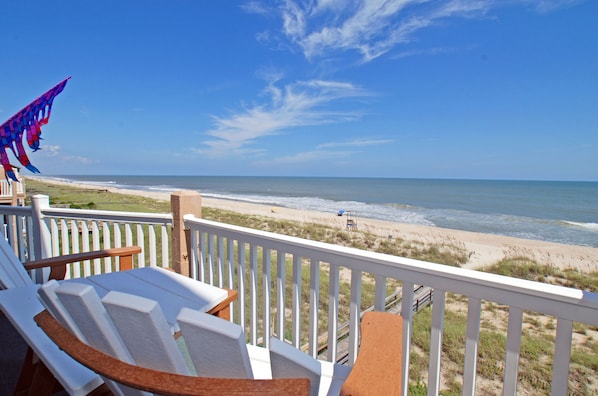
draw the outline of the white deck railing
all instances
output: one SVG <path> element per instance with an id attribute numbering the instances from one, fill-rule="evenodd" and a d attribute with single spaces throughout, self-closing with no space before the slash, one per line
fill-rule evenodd
<path id="1" fill-rule="evenodd" d="M 245 326 L 250 343 L 267 345 L 271 336 L 284 337 L 313 356 L 334 360 L 347 353 L 349 362 L 354 362 L 358 349 L 358 326 L 366 295 L 373 294 L 373 309 L 384 310 L 386 303 L 387 287 L 401 285 L 401 313 L 405 320 L 404 331 L 403 378 L 408 378 L 413 314 L 414 290 L 422 286 L 433 289 L 432 325 L 430 334 L 429 371 L 427 379 L 428 395 L 437 395 L 441 387 L 442 343 L 448 292 L 467 297 L 467 324 L 463 372 L 463 395 L 473 395 L 476 391 L 476 367 L 480 342 L 481 314 L 486 302 L 502 304 L 508 312 L 508 325 L 504 363 L 503 395 L 517 394 L 524 311 L 553 316 L 557 320 L 553 361 L 545 363 L 552 366 L 551 394 L 567 395 L 574 322 L 598 326 L 598 295 L 594 293 L 365 251 L 209 221 L 186 215 L 184 219 L 185 228 L 191 229 L 191 277 L 208 283 L 238 290 L 240 299 L 233 307 L 233 320 Z M 22 259 L 57 255 L 80 251 L 134 244 L 142 246 L 144 251 L 137 259 L 136 265 L 169 265 L 170 248 L 168 235 L 172 226 L 172 215 L 50 208 L 43 196 L 30 207 L 0 207 L 6 238 L 18 249 Z M 110 265 L 94 263 L 88 270 L 70 271 L 73 277 L 110 270 Z M 345 327 L 350 328 L 347 341 L 337 341 L 338 333 Z M 351 292 L 345 294 L 347 284 Z"/>
<path id="2" fill-rule="evenodd" d="M 236 288 L 239 292 L 239 303 L 233 317 L 238 323 L 245 324 L 251 344 L 261 342 L 267 346 L 269 336 L 288 337 L 297 348 L 306 344 L 306 350 L 313 356 L 317 356 L 322 340 L 318 325 L 325 323 L 324 343 L 328 343 L 327 360 L 336 360 L 339 353 L 337 334 L 340 325 L 338 312 L 346 305 L 349 312 L 349 361 L 354 362 L 358 348 L 358 328 L 362 304 L 364 279 L 374 279 L 375 310 L 384 310 L 387 285 L 394 280 L 402 283 L 401 313 L 404 319 L 403 378 L 408 378 L 414 292 L 416 284 L 434 289 L 428 379 L 428 395 L 435 395 L 439 393 L 446 297 L 449 292 L 467 297 L 467 323 L 463 377 L 463 395 L 473 395 L 476 391 L 476 369 L 481 321 L 482 301 L 504 305 L 508 311 L 508 330 L 504 363 L 503 395 L 516 395 L 524 311 L 554 316 L 557 320 L 554 359 L 551 363 L 553 368 L 551 391 L 553 395 L 567 395 L 573 328 L 575 322 L 598 326 L 598 294 L 579 290 L 452 267 L 323 243 L 204 220 L 191 216 L 185 216 L 185 227 L 192 229 L 192 277 L 222 287 Z M 345 302 L 339 290 L 342 282 L 350 282 L 350 298 Z M 304 285 L 308 291 L 309 304 L 303 304 L 302 292 Z M 322 281 L 329 284 L 328 291 L 319 291 Z M 307 331 L 301 327 L 304 318 L 309 318 Z"/>
<path id="3" fill-rule="evenodd" d="M 172 227 L 172 215 L 168 214 L 69 209 L 65 208 L 50 208 L 48 196 L 35 196 L 32 201 L 32 206 L 24 207 L 7 206 L 0 208 L 0 220 L 4 227 L 4 236 L 12 245 L 17 247 L 18 256 L 24 262 L 35 259 L 108 248 L 135 245 L 142 247 L 142 251 L 135 259 L 135 266 L 142 267 L 147 265 L 166 267 L 170 267 L 170 239 L 169 234 Z M 88 261 L 68 269 L 67 277 L 79 277 L 112 271 L 112 259 Z"/>

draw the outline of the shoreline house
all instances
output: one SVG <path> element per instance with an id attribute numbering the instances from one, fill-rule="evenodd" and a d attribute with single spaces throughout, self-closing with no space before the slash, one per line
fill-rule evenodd
<path id="1" fill-rule="evenodd" d="M 25 182 L 20 173 L 20 168 L 11 165 L 14 173 L 19 181 L 20 182 L 16 182 L 9 180 L 4 169 L 0 170 L 1 175 L 0 178 L 0 205 L 19 206 L 24 206 L 26 195 Z"/>

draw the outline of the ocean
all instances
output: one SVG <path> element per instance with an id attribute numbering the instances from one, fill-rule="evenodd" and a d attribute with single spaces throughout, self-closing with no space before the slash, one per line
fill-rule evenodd
<path id="1" fill-rule="evenodd" d="M 275 206 L 335 213 L 341 210 L 350 211 L 358 218 L 372 218 L 412 224 L 416 224 L 577 245 L 598 247 L 598 182 L 474 180 L 365 178 L 264 177 L 170 176 L 57 176 L 54 178 L 98 185 L 140 190 L 170 192 L 183 189 L 200 191 L 201 196 L 265 204 Z"/>

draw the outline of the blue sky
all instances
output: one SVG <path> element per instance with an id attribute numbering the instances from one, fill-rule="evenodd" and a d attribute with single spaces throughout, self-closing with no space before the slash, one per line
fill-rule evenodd
<path id="1" fill-rule="evenodd" d="M 248 1 L 137 0 L 63 1 L 2 1 L 0 33 L 0 123 L 65 77 L 73 77 L 55 101 L 50 122 L 43 129 L 42 150 L 30 154 L 31 161 L 44 174 L 349 176 L 508 179 L 598 180 L 598 0 L 528 0 Z"/>

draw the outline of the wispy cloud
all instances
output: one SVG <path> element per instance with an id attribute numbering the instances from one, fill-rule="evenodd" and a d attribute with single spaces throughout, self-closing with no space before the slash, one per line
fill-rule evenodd
<path id="1" fill-rule="evenodd" d="M 353 151 L 345 151 L 323 150 L 316 149 L 318 150 L 307 151 L 285 156 L 273 158 L 263 162 L 258 162 L 258 164 L 265 164 L 269 165 L 278 164 L 295 164 L 312 163 L 321 160 L 329 161 L 347 158 L 352 156 L 356 153 Z"/>
<path id="2" fill-rule="evenodd" d="M 332 148 L 339 147 L 360 147 L 376 145 L 387 144 L 395 141 L 392 139 L 380 139 L 362 138 L 358 139 L 346 141 L 332 142 L 321 144 L 316 147 L 318 149 Z"/>
<path id="3" fill-rule="evenodd" d="M 215 127 L 205 133 L 212 138 L 203 142 L 205 148 L 195 148 L 195 152 L 217 156 L 234 155 L 260 152 L 250 146 L 259 139 L 268 136 L 280 134 L 284 130 L 295 127 L 320 125 L 353 120 L 362 116 L 358 111 L 342 110 L 337 110 L 332 104 L 351 98 L 368 96 L 367 92 L 350 83 L 335 81 L 316 80 L 302 81 L 282 86 L 277 85 L 279 76 L 271 75 L 271 80 L 264 90 L 265 103 L 257 104 L 226 117 L 213 117 Z"/>
<path id="4" fill-rule="evenodd" d="M 321 56 L 327 56 L 334 51 L 356 51 L 361 55 L 362 61 L 366 62 L 381 56 L 398 44 L 412 41 L 415 32 L 435 24 L 438 20 L 451 17 L 471 17 L 484 15 L 495 1 L 493 0 L 461 0 L 439 1 L 415 0 L 398 0 L 378 1 L 374 0 L 356 1 L 331 0 L 303 3 L 287 0 L 280 9 L 283 25 L 283 31 L 287 38 L 301 48 L 305 56 L 310 59 Z"/>
<path id="5" fill-rule="evenodd" d="M 539 12 L 547 12 L 579 3 L 586 0 L 385 0 L 319 0 L 309 1 L 287 0 L 282 2 L 278 10 L 282 25 L 282 32 L 289 42 L 299 47 L 307 59 L 326 58 L 337 56 L 339 52 L 357 52 L 362 62 L 368 62 L 379 57 L 400 45 L 417 40 L 416 33 L 451 18 L 485 18 L 492 9 L 517 6 L 530 7 Z M 264 10 L 252 2 L 248 9 Z M 271 34 L 263 34 L 260 39 L 273 38 Z"/>

